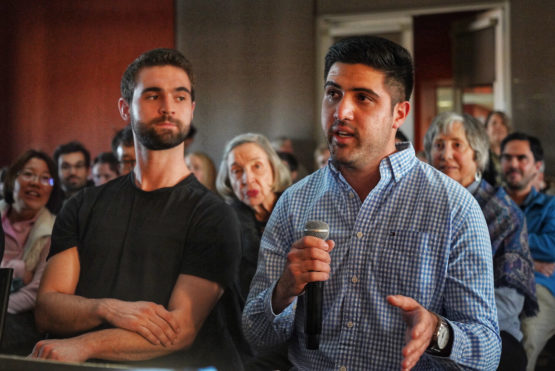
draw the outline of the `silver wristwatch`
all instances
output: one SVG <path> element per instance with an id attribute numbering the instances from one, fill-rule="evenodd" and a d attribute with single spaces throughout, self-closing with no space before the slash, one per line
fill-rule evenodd
<path id="1" fill-rule="evenodd" d="M 449 325 L 445 319 L 438 315 L 436 315 L 438 322 L 436 328 L 426 352 L 434 355 L 443 356 L 447 356 L 449 353 L 448 346 L 450 342 L 451 338 L 451 330 Z"/>

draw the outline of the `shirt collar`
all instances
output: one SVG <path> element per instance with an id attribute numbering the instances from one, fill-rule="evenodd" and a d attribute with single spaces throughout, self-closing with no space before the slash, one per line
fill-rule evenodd
<path id="1" fill-rule="evenodd" d="M 380 177 L 380 182 L 384 180 L 388 180 L 392 178 L 395 182 L 399 182 L 412 168 L 417 160 L 415 156 L 414 148 L 410 142 L 402 142 L 396 144 L 396 151 L 382 160 L 379 165 Z M 348 183 L 340 172 L 332 163 L 331 158 L 328 164 L 328 166 L 332 175 L 343 185 L 347 185 Z"/>
<path id="2" fill-rule="evenodd" d="M 544 195 L 535 189 L 535 187 L 532 187 L 530 192 L 521 205 L 521 208 L 524 208 L 533 204 L 543 204 L 543 202 L 544 198 L 540 196 Z"/>

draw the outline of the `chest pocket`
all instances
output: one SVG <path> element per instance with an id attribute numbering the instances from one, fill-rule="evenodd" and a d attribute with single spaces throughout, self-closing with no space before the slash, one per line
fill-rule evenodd
<path id="1" fill-rule="evenodd" d="M 382 295 L 402 295 L 411 297 L 424 305 L 429 304 L 433 294 L 438 284 L 438 274 L 443 279 L 447 264 L 442 262 L 439 243 L 433 234 L 424 232 L 402 230 L 404 231 L 386 231 L 380 240 L 374 254 L 374 262 L 370 276 L 375 278 L 378 289 Z"/>

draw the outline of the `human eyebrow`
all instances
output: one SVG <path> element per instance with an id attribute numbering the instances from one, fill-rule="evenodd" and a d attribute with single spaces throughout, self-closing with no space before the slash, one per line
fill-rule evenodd
<path id="1" fill-rule="evenodd" d="M 141 93 L 141 95 L 143 95 L 147 93 L 154 92 L 158 93 L 162 91 L 162 89 L 158 87 L 148 87 L 144 89 L 143 89 Z"/>
<path id="2" fill-rule="evenodd" d="M 329 86 L 336 88 L 341 89 L 341 86 L 338 84 L 332 81 L 326 81 L 324 87 L 325 88 Z"/>
<path id="3" fill-rule="evenodd" d="M 352 91 L 357 92 L 362 92 L 370 95 L 376 98 L 380 98 L 380 95 L 373 90 L 372 89 L 364 88 L 353 88 Z"/>
<path id="4" fill-rule="evenodd" d="M 176 91 L 181 92 L 185 92 L 189 94 L 190 95 L 191 95 L 191 91 L 188 88 L 184 87 L 179 87 L 175 89 Z"/>

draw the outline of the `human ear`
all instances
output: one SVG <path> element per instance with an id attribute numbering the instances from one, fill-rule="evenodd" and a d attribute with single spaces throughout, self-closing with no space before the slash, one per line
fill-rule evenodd
<path id="1" fill-rule="evenodd" d="M 118 101 L 118 108 L 121 116 L 123 120 L 129 123 L 130 119 L 130 114 L 129 112 L 130 108 L 129 104 L 124 98 L 120 97 Z"/>
<path id="2" fill-rule="evenodd" d="M 405 121 L 410 111 L 410 103 L 407 101 L 397 102 L 396 104 L 393 111 L 394 118 L 393 127 L 395 129 L 399 129 Z"/>

